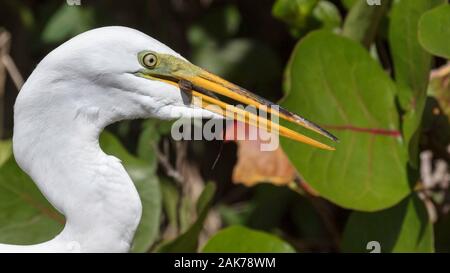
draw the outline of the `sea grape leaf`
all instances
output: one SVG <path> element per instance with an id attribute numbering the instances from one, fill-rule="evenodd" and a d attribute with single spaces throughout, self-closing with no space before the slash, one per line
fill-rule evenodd
<path id="1" fill-rule="evenodd" d="M 285 152 L 307 183 L 324 197 L 344 207 L 357 210 L 372 211 L 384 209 L 397 203 L 411 192 L 405 168 L 407 159 L 406 151 L 399 133 L 398 115 L 395 104 L 396 86 L 380 66 L 359 43 L 325 31 L 318 31 L 309 35 L 298 44 L 291 57 L 285 85 L 289 90 L 282 104 L 289 110 L 299 113 L 331 130 L 341 139 L 336 145 L 336 152 L 325 151 L 284 138 L 280 139 Z"/>
<path id="2" fill-rule="evenodd" d="M 450 59 L 450 4 L 444 4 L 424 13 L 420 19 L 419 24 L 419 41 L 422 46 L 429 52 L 434 55 Z"/>

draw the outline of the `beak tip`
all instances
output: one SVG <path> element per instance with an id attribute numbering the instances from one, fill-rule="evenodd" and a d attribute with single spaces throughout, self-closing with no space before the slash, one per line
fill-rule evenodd
<path id="1" fill-rule="evenodd" d="M 331 151 L 335 151 L 337 149 L 334 147 L 328 146 L 324 149 Z"/>

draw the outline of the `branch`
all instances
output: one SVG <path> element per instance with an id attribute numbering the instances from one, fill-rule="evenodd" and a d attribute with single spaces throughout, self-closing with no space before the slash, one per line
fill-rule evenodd
<path id="1" fill-rule="evenodd" d="M 167 140 L 164 140 L 163 144 L 164 150 L 164 152 L 160 150 L 157 144 L 152 144 L 159 162 L 165 170 L 167 175 L 175 180 L 178 184 L 182 184 L 184 182 L 184 178 L 183 177 L 176 168 L 171 165 L 170 161 L 169 156 L 169 149 Z"/>
<path id="2" fill-rule="evenodd" d="M 4 96 L 4 90 L 5 78 L 2 72 L 5 67 L 11 77 L 18 91 L 23 87 L 24 80 L 16 65 L 14 61 L 9 54 L 11 40 L 11 36 L 9 32 L 3 31 L 5 32 L 0 33 L 0 74 L 3 78 L 0 78 L 0 97 Z"/>
<path id="3" fill-rule="evenodd" d="M 24 84 L 24 80 L 13 60 L 10 55 L 3 55 L 1 59 L 1 61 L 7 70 L 16 87 L 19 92 Z"/>

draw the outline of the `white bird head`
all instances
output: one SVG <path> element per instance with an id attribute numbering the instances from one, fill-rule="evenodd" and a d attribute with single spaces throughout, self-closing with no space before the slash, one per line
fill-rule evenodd
<path id="1" fill-rule="evenodd" d="M 42 106 L 43 97 L 51 104 L 65 105 L 69 108 L 78 109 L 76 115 L 84 115 L 99 121 L 99 126 L 103 126 L 119 120 L 126 119 L 155 117 L 162 119 L 172 119 L 182 117 L 225 117 L 225 107 L 242 121 L 261 127 L 275 126 L 272 122 L 235 108 L 215 98 L 215 94 L 227 97 L 245 104 L 259 107 L 284 119 L 317 132 L 331 139 L 336 140 L 334 136 L 313 123 L 235 85 L 194 65 L 162 43 L 136 30 L 123 27 L 104 27 L 83 33 L 63 44 L 48 55 L 39 65 L 35 71 L 42 70 L 46 73 L 34 73 L 26 84 L 43 85 L 40 92 L 45 94 L 26 95 L 40 100 Z M 281 135 L 324 149 L 334 149 L 326 145 L 282 126 L 276 125 Z M 35 82 L 34 75 L 40 79 Z M 52 89 L 45 88 L 52 84 Z M 211 104 L 219 107 L 212 108 Z"/>

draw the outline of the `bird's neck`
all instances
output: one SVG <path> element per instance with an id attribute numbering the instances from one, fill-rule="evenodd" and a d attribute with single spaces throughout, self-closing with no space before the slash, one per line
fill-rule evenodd
<path id="1" fill-rule="evenodd" d="M 99 119 L 98 109 L 94 108 L 85 109 L 74 106 L 59 105 L 61 111 L 26 111 L 27 107 L 21 107 L 19 112 L 16 104 L 14 136 L 14 153 L 18 163 L 24 171 L 28 173 L 45 196 L 66 218 L 66 224 L 64 229 L 53 241 L 40 245 L 52 251 L 70 251 L 74 246 L 82 251 L 108 251 L 117 252 L 128 251 L 141 216 L 141 203 L 134 185 L 120 162 L 117 158 L 107 155 L 101 150 L 98 140 L 99 134 L 108 123 Z"/>

